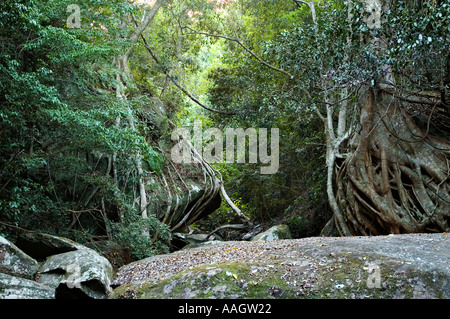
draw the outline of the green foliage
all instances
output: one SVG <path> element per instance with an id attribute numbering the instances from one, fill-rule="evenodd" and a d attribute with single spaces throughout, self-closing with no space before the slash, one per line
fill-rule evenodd
<path id="1" fill-rule="evenodd" d="M 308 232 L 310 224 L 309 220 L 306 219 L 296 214 L 293 214 L 289 219 L 287 223 L 288 226 L 293 238 L 300 238 L 305 236 Z"/>
<path id="2" fill-rule="evenodd" d="M 388 65 L 398 74 L 397 82 L 400 87 L 441 92 L 441 96 L 448 96 L 450 81 L 445 77 L 449 56 L 449 1 L 394 1 L 383 14 L 381 28 L 369 28 L 366 21 L 370 16 L 363 1 L 331 1 L 317 2 L 315 6 L 317 20 L 313 24 L 311 12 L 306 4 L 296 8 L 283 5 L 276 1 L 264 1 L 266 6 L 260 6 L 251 2 L 238 1 L 236 5 L 241 9 L 233 34 L 241 39 L 255 54 L 268 63 L 289 72 L 292 78 L 264 66 L 241 47 L 228 42 L 228 50 L 224 52 L 222 64 L 209 72 L 208 76 L 213 83 L 208 92 L 209 101 L 216 108 L 238 111 L 239 115 L 231 119 L 215 115 L 210 116 L 220 127 L 280 127 L 280 171 L 273 176 L 260 176 L 256 166 L 238 164 L 225 184 L 248 204 L 251 216 L 263 220 L 275 219 L 299 196 L 314 206 L 322 203 L 325 196 L 325 148 L 323 142 L 323 125 L 316 116 L 316 109 L 326 114 L 324 101 L 340 88 L 346 87 L 351 93 L 364 83 L 372 85 L 383 78 Z M 385 52 L 381 52 L 372 40 L 377 37 L 388 39 Z M 277 11 L 271 6 L 278 5 L 281 10 Z"/>
<path id="3" fill-rule="evenodd" d="M 137 259 L 142 259 L 152 255 L 165 253 L 169 252 L 169 247 L 168 243 L 171 238 L 171 233 L 167 226 L 163 224 L 153 216 L 146 219 L 140 218 L 135 214 L 131 214 L 133 215 L 126 217 L 126 220 L 120 223 L 110 222 L 108 226 L 113 234 L 113 239 L 123 246 L 128 248 L 132 254 Z M 158 240 L 157 242 L 153 242 L 152 238 L 157 232 Z M 143 234 L 143 230 L 149 231 Z"/>
<path id="4" fill-rule="evenodd" d="M 234 196 L 238 196 L 246 207 L 245 213 L 262 222 L 270 222 L 275 219 L 282 218 L 282 213 L 295 199 L 301 195 L 307 198 L 313 203 L 323 198 L 325 177 L 322 138 L 322 124 L 312 114 L 312 105 L 298 98 L 303 95 L 297 83 L 283 75 L 261 65 L 245 52 L 236 52 L 237 50 L 225 51 L 221 66 L 210 71 L 208 76 L 213 83 L 208 92 L 209 100 L 216 109 L 239 110 L 239 115 L 233 118 L 209 115 L 220 128 L 235 127 L 247 128 L 252 127 L 272 128 L 277 127 L 280 131 L 280 170 L 274 175 L 264 176 L 259 173 L 259 165 L 228 164 L 219 168 L 224 178 L 225 184 Z M 268 34 L 272 34 L 269 39 L 250 48 L 264 60 L 279 67 L 290 68 L 286 59 L 302 59 L 296 54 L 307 54 L 296 51 L 287 52 L 282 41 L 287 35 L 287 28 L 292 28 L 293 23 L 292 19 L 299 16 L 300 12 L 285 10 L 284 15 L 284 28 L 279 36 L 274 35 L 275 30 L 264 30 Z M 278 19 L 265 10 L 265 20 Z M 296 75 L 300 77 L 302 70 L 297 67 L 298 71 Z M 246 37 L 247 33 L 243 31 L 239 36 Z M 297 44 L 291 39 L 290 47 Z M 270 25 L 268 21 L 263 20 L 261 22 Z M 254 29 L 248 32 L 262 32 Z M 276 27 L 279 34 L 279 23 Z"/>
<path id="5" fill-rule="evenodd" d="M 449 15 L 450 1 L 421 1 L 419 6 L 415 6 L 407 1 L 396 1 L 391 10 L 386 13 L 386 28 L 381 31 L 384 36 L 389 35 L 391 40 L 385 57 L 383 57 L 383 61 L 392 67 L 395 72 L 399 75 L 398 79 L 404 88 L 420 88 L 427 91 L 440 91 L 449 89 L 450 85 L 447 73 L 450 48 L 450 19 Z"/>
<path id="6" fill-rule="evenodd" d="M 67 8 L 71 1 L 57 0 L 35 1 L 6 1 L 1 2 L 0 29 L 0 218 L 2 231 L 11 231 L 13 226 L 66 236 L 84 242 L 111 236 L 108 226 L 111 221 L 128 229 L 146 226 L 154 232 L 159 229 L 159 240 L 167 240 L 167 232 L 156 219 L 148 220 L 146 225 L 136 225 L 120 218 L 130 211 L 129 202 L 133 201 L 132 195 L 136 188 L 135 157 L 139 154 L 149 169 L 156 171 L 162 169 L 162 157 L 148 142 L 139 124 L 132 130 L 128 124 L 130 119 L 137 120 L 136 112 L 149 101 L 136 90 L 127 100 L 116 97 L 117 75 L 122 72 L 113 63 L 116 56 L 122 53 L 129 45 L 125 37 L 130 30 L 121 23 L 136 7 L 122 1 L 84 1 L 81 5 L 82 28 L 68 28 L 66 24 Z M 160 241 L 140 245 L 138 236 L 122 244 L 131 246 L 138 256 L 156 251 Z"/>
<path id="7" fill-rule="evenodd" d="M 382 28 L 369 29 L 364 21 L 369 15 L 361 1 L 316 1 L 317 23 L 313 23 L 309 6 L 293 1 L 276 0 L 250 1 L 173 1 L 161 9 L 151 26 L 143 34 L 160 62 L 154 61 L 139 41 L 130 57 L 130 77 L 117 67 L 117 58 L 131 47 L 128 36 L 135 28 L 130 19 L 131 13 L 139 20 L 142 16 L 142 8 L 127 1 L 118 0 L 108 1 L 88 0 L 80 3 L 82 28 L 69 28 L 66 24 L 68 0 L 2 0 L 0 7 L 0 210 L 0 232 L 9 232 L 8 225 L 63 235 L 82 241 L 112 238 L 130 248 L 138 259 L 167 249 L 171 231 L 152 215 L 144 221 L 134 207 L 138 180 L 136 158 L 141 157 L 145 170 L 159 173 L 164 167 L 164 160 L 153 140 L 157 133 L 153 124 L 140 117 L 151 96 L 165 100 L 172 123 L 188 126 L 200 118 L 207 127 L 229 128 L 280 128 L 280 169 L 275 175 L 260 175 L 259 164 L 214 164 L 222 176 L 228 193 L 245 214 L 260 222 L 268 222 L 286 217 L 283 213 L 301 197 L 307 208 L 324 203 L 326 171 L 323 124 L 314 113 L 324 109 L 324 95 L 343 87 L 355 90 L 363 83 L 372 84 L 381 79 L 387 65 L 397 73 L 398 86 L 441 93 L 444 102 L 450 89 L 449 54 L 449 0 L 393 1 L 389 10 L 384 12 Z M 167 78 L 168 74 L 204 104 L 216 109 L 238 112 L 236 116 L 230 117 L 207 112 L 188 98 Z M 223 204 L 202 226 L 210 228 L 237 221 L 227 205 Z M 296 209 L 289 222 L 294 233 L 302 233 L 309 225 Z M 385 52 L 380 53 L 370 39 L 378 36 L 388 39 Z M 116 96 L 116 88 L 126 84 L 125 98 Z M 245 47 L 218 35 L 239 39 Z M 275 68 L 283 69 L 292 76 L 277 72 Z M 328 91 L 324 93 L 323 82 L 328 85 Z"/>

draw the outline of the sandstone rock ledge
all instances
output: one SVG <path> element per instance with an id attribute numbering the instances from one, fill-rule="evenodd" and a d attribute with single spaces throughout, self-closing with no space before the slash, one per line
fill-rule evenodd
<path id="1" fill-rule="evenodd" d="M 354 298 L 358 299 L 375 298 L 383 299 L 408 298 L 446 299 L 450 297 L 450 240 L 447 232 L 438 234 L 416 234 L 361 237 L 317 237 L 289 240 L 224 242 L 220 244 L 178 251 L 171 254 L 152 257 L 125 266 L 119 269 L 113 284 L 116 286 L 109 298 L 194 298 L 198 299 L 219 298 L 319 298 Z"/>
<path id="2" fill-rule="evenodd" d="M 86 298 L 103 299 L 112 291 L 110 285 L 113 277 L 113 269 L 109 261 L 94 250 L 74 242 L 66 238 L 32 232 L 22 234 L 15 244 L 0 236 L 0 299 L 82 299 Z"/>

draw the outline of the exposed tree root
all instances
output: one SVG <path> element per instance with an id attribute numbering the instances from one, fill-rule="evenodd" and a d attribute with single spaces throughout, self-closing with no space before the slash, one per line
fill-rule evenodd
<path id="1" fill-rule="evenodd" d="M 179 231 L 211 213 L 220 205 L 220 200 L 221 194 L 233 210 L 241 219 L 244 224 L 249 223 L 249 218 L 244 215 L 234 204 L 227 194 L 224 188 L 220 173 L 214 170 L 209 163 L 208 164 L 187 139 L 181 137 L 175 142 L 183 144 L 183 148 L 190 151 L 192 162 L 177 164 L 172 161 L 169 155 L 166 160 L 167 165 L 160 175 L 154 174 L 149 178 L 148 183 L 153 183 L 149 180 L 156 180 L 160 187 L 158 192 L 149 185 L 148 196 L 148 202 L 154 204 L 162 199 L 166 203 L 165 208 L 161 206 L 152 208 L 151 211 L 155 212 L 157 218 L 169 226 L 172 232 Z M 193 198 L 192 194 L 196 193 L 200 190 L 195 189 L 193 185 L 198 185 L 202 188 L 200 198 Z M 157 233 L 154 238 L 156 241 Z"/>
<path id="2" fill-rule="evenodd" d="M 368 89 L 364 95 L 360 117 L 359 130 L 355 131 L 347 146 L 349 155 L 341 162 L 337 161 L 335 167 L 336 201 L 339 209 L 335 212 L 334 221 L 340 235 L 373 235 L 393 233 L 433 232 L 450 231 L 450 143 L 435 137 L 419 128 L 405 111 L 405 99 L 400 99 L 388 93 Z"/>

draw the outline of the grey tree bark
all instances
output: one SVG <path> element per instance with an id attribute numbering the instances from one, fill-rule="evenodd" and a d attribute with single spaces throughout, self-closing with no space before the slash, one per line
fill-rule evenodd
<path id="1" fill-rule="evenodd" d="M 433 109 L 440 103 L 437 98 L 415 92 L 405 92 L 396 87 L 392 70 L 386 66 L 382 66 L 382 75 L 374 85 L 364 85 L 356 96 L 352 114 L 357 123 L 348 119 L 350 104 L 344 98 L 337 103 L 329 99 L 327 92 L 324 93 L 326 108 L 326 116 L 319 113 L 324 123 L 327 148 L 326 162 L 327 168 L 327 194 L 333 217 L 323 231 L 323 235 L 329 235 L 333 225 L 340 235 L 372 235 L 392 233 L 431 232 L 448 231 L 450 216 L 450 143 L 421 130 L 405 110 L 419 106 Z M 389 1 L 365 0 L 366 9 L 370 14 L 365 22 L 370 29 L 382 26 L 382 11 L 388 9 Z M 375 36 L 369 39 L 381 54 L 384 50 L 384 40 Z M 338 123 L 336 131 L 333 118 L 338 111 Z M 344 90 L 338 96 L 345 97 L 350 93 Z M 311 1 L 310 8 L 315 5 Z"/>

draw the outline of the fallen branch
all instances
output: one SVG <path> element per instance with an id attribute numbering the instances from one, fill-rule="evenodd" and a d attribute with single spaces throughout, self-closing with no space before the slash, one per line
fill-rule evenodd
<path id="1" fill-rule="evenodd" d="M 218 227 L 209 233 L 206 237 L 204 241 L 207 241 L 211 235 L 212 235 L 218 231 L 222 229 L 230 228 L 233 229 L 244 229 L 246 226 L 243 224 L 226 224 L 228 225 L 223 225 Z"/>
<path id="2" fill-rule="evenodd" d="M 223 196 L 229 205 L 238 216 L 242 219 L 244 223 L 249 223 L 250 219 L 242 213 L 240 209 L 235 205 L 226 192 L 224 187 L 222 183 L 221 187 L 221 191 Z"/>

